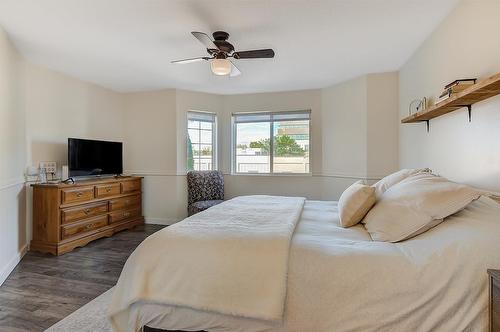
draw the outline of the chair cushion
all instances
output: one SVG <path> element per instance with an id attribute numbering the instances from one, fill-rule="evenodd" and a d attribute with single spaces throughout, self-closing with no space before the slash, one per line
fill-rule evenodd
<path id="1" fill-rule="evenodd" d="M 187 173 L 188 193 L 188 206 L 199 201 L 220 200 L 224 200 L 224 181 L 222 173 L 219 171 L 191 171 Z"/>
<path id="2" fill-rule="evenodd" d="M 223 200 L 204 200 L 206 201 L 201 201 L 195 202 L 189 206 L 188 211 L 190 216 L 191 215 L 200 212 L 223 202 Z"/>

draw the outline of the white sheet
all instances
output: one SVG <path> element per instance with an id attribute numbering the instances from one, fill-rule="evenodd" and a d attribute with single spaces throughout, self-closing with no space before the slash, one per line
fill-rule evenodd
<path id="1" fill-rule="evenodd" d="M 500 268 L 500 205 L 487 198 L 482 197 L 457 214 L 431 230 L 412 239 L 397 244 L 372 241 L 362 225 L 346 229 L 340 227 L 335 202 L 306 201 L 301 219 L 292 240 L 284 321 L 282 326 L 273 326 L 263 321 L 239 318 L 195 310 L 188 308 L 141 302 L 132 306 L 131 311 L 143 325 L 165 329 L 256 332 L 261 331 L 285 332 L 298 331 L 481 331 L 487 330 L 487 268 Z"/>
<path id="2" fill-rule="evenodd" d="M 115 331 L 133 331 L 139 328 L 135 316 L 129 314 L 129 306 L 138 301 L 146 301 L 181 306 L 235 316 L 255 318 L 270 321 L 281 322 L 283 317 L 287 283 L 288 263 L 291 239 L 305 202 L 305 198 L 256 195 L 237 197 L 192 216 L 177 224 L 162 230 L 145 240 L 128 259 L 117 284 L 109 310 L 112 324 Z"/>

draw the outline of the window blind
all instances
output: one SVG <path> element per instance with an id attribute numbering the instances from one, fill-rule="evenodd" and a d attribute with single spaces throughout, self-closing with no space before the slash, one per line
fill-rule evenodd
<path id="1" fill-rule="evenodd" d="M 213 122 L 215 122 L 216 114 L 212 113 L 205 112 L 201 112 L 189 111 L 188 114 L 188 119 L 194 121 Z"/>
<path id="2" fill-rule="evenodd" d="M 282 121 L 307 120 L 310 120 L 310 116 L 311 112 L 309 109 L 305 111 L 300 111 L 278 112 L 265 112 L 243 113 L 233 113 L 232 115 L 235 123 L 252 123 L 259 122 Z"/>

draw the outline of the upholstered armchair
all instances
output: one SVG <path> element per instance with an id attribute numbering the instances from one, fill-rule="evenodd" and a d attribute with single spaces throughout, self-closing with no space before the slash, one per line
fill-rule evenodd
<path id="1" fill-rule="evenodd" d="M 207 209 L 222 202 L 224 198 L 224 181 L 222 172 L 218 171 L 189 171 L 187 174 L 188 196 L 188 215 L 192 215 Z"/>

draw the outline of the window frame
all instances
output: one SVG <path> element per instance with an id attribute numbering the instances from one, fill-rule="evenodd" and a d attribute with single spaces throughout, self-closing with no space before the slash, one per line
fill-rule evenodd
<path id="1" fill-rule="evenodd" d="M 295 111 L 265 111 L 243 112 L 238 112 L 232 113 L 231 120 L 231 175 L 256 176 L 312 176 L 312 133 L 311 129 L 312 115 L 312 110 L 299 110 Z M 282 121 L 301 121 L 300 119 L 294 120 L 279 119 L 275 120 L 274 115 L 286 115 L 288 114 L 308 114 L 309 148 L 309 171 L 302 173 L 285 172 L 277 173 L 274 172 L 274 123 Z M 269 134 L 270 144 L 270 155 L 269 166 L 270 170 L 268 173 L 248 172 L 237 172 L 237 158 L 236 154 L 237 138 L 237 123 L 246 123 L 234 121 L 236 117 L 245 115 L 266 115 L 270 116 L 270 120 L 253 121 L 255 122 L 248 121 L 247 123 L 257 123 L 259 122 L 270 123 L 270 130 Z"/>
<path id="2" fill-rule="evenodd" d="M 195 121 L 203 122 L 212 123 L 212 137 L 211 141 L 212 149 L 212 170 L 218 170 L 218 149 L 217 134 L 218 126 L 217 124 L 218 120 L 217 113 L 213 112 L 194 110 L 189 110 L 186 114 L 186 128 L 185 126 L 186 133 L 186 140 L 185 138 L 186 146 L 186 172 L 190 171 L 188 168 L 188 162 L 187 164 L 188 157 L 188 153 L 189 145 L 188 147 L 189 135 L 189 129 L 196 129 L 194 128 L 189 128 L 189 121 Z M 201 117 L 206 116 L 210 116 L 213 120 L 209 121 L 207 120 L 195 119 L 193 120 L 192 116 L 193 114 Z M 198 129 L 199 137 L 200 142 L 201 142 L 201 130 L 202 132 L 201 125 Z M 198 156 L 199 161 L 202 157 Z M 205 143 L 196 143 L 202 145 Z M 193 157 L 194 160 L 194 154 Z"/>

